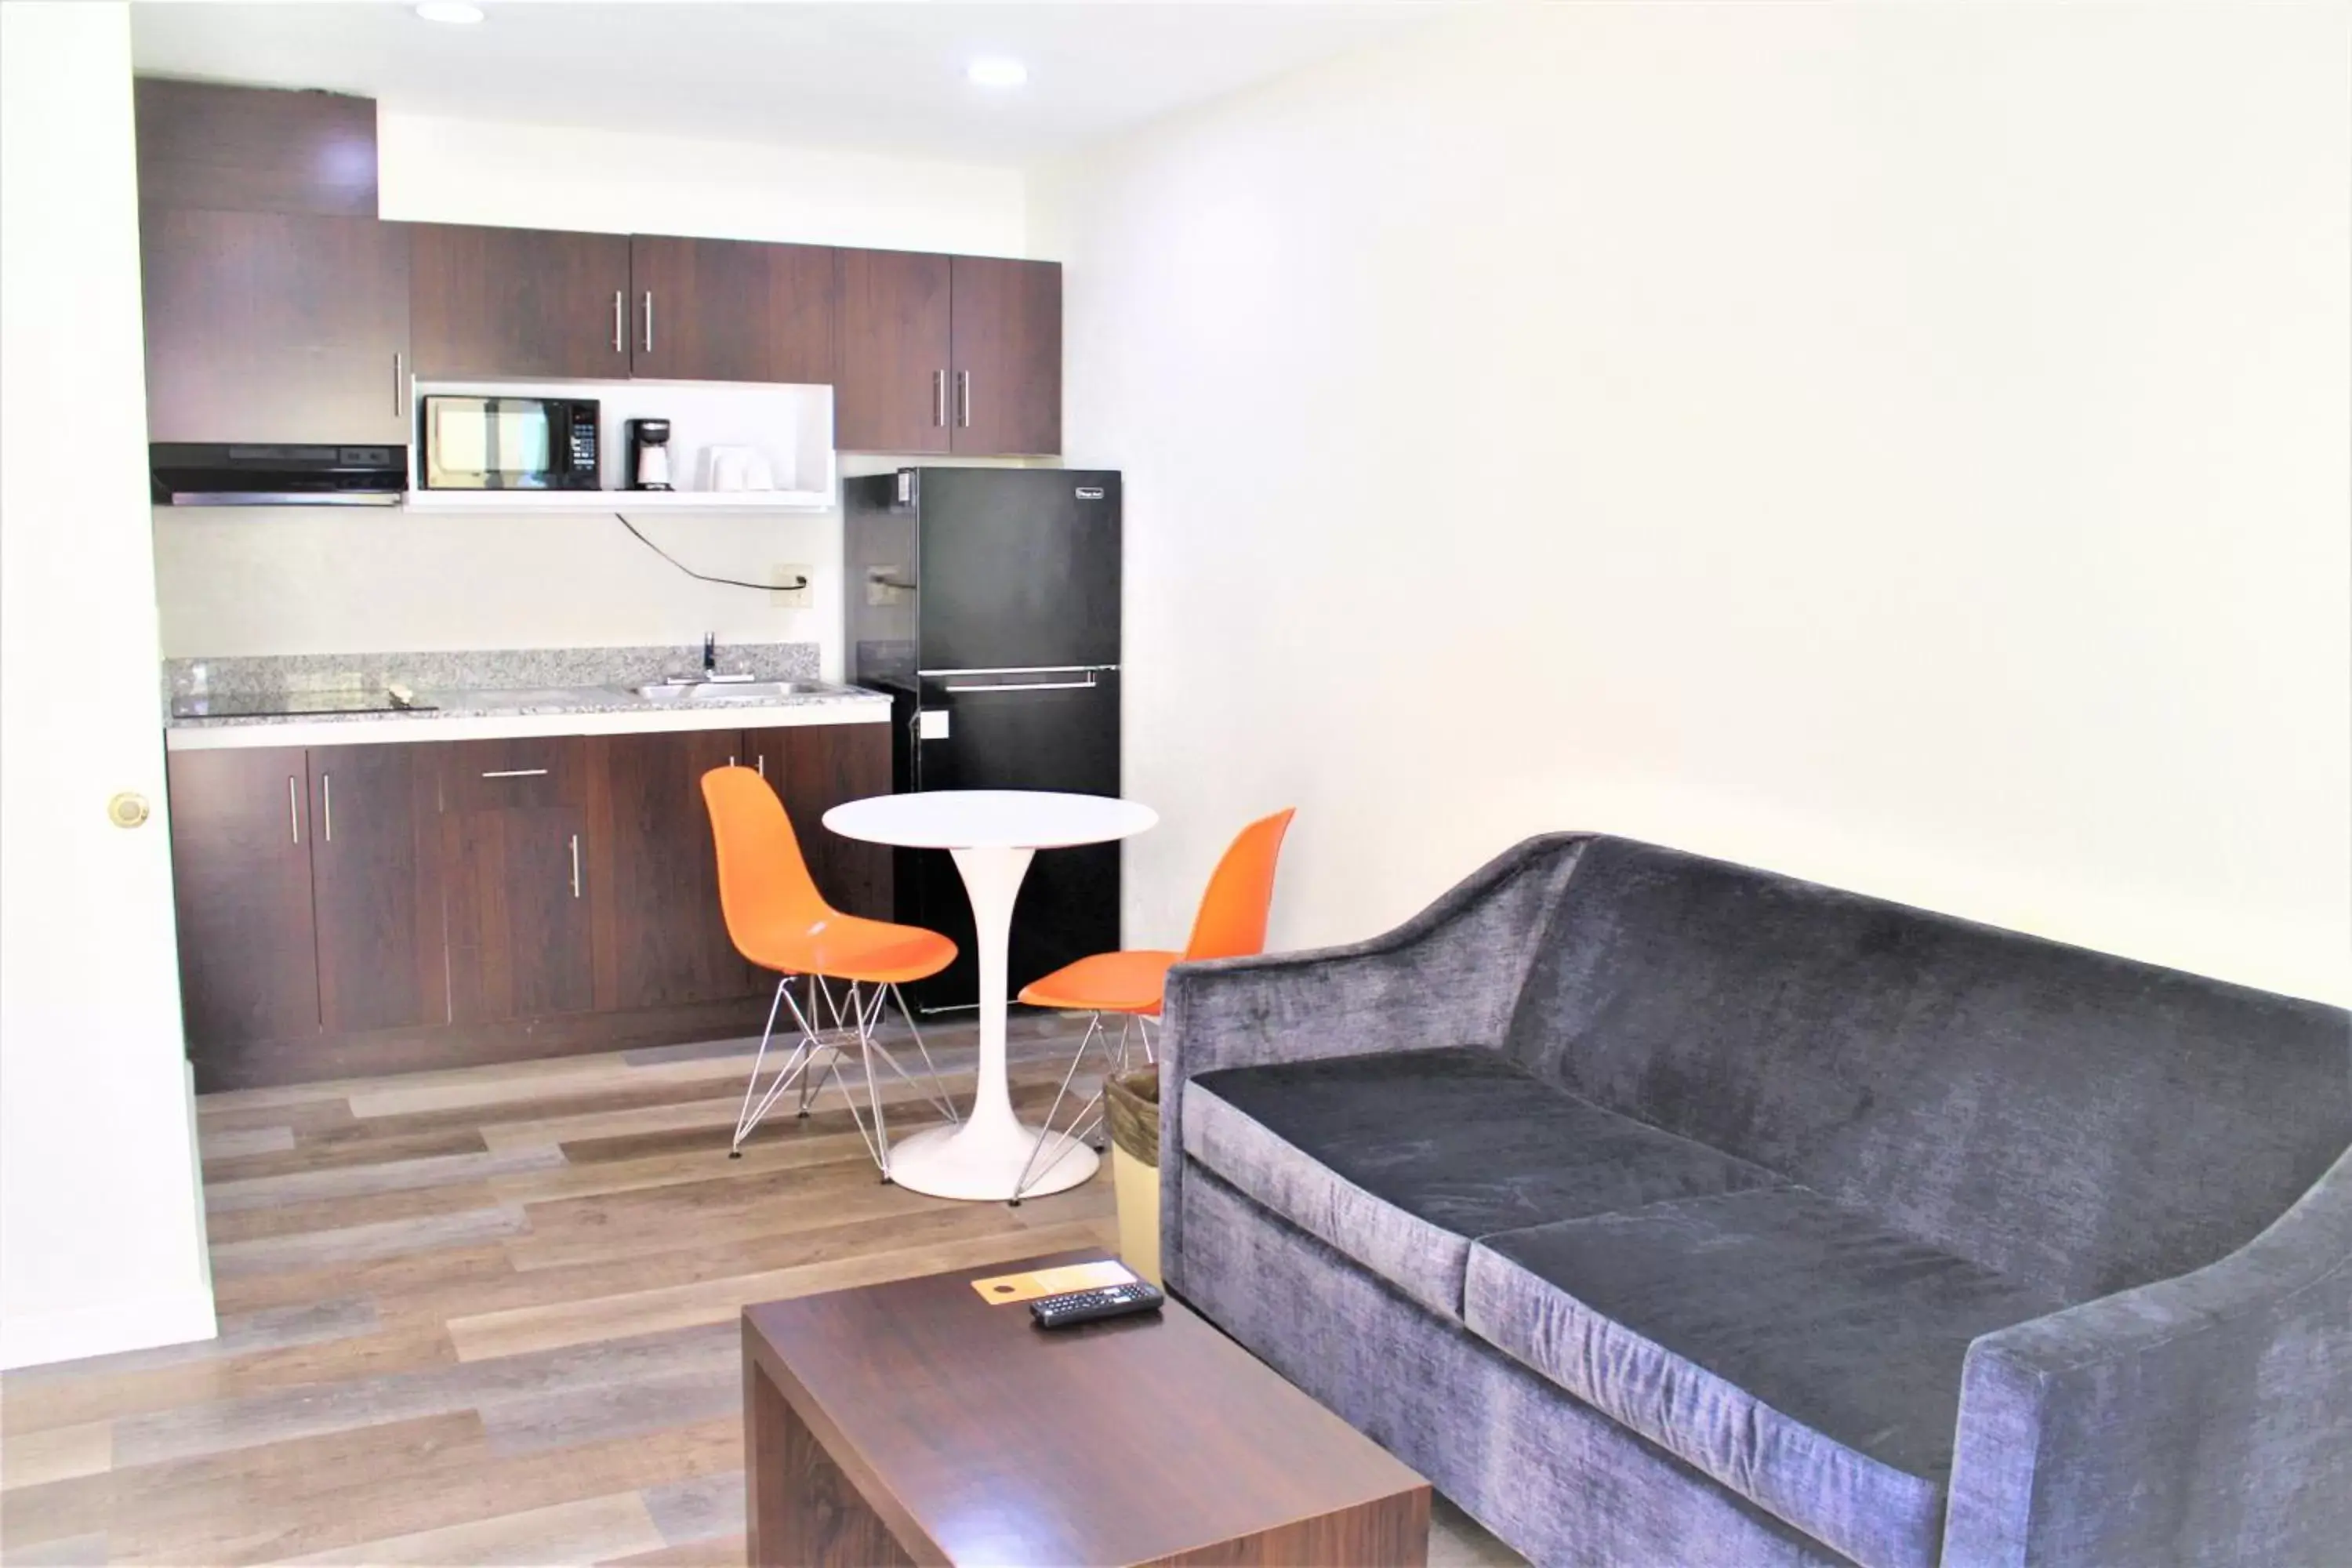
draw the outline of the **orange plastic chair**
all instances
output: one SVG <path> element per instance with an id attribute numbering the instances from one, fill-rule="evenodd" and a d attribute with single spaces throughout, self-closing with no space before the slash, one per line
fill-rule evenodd
<path id="1" fill-rule="evenodd" d="M 828 906 L 808 871 L 792 822 L 770 784 L 752 769 L 731 765 L 706 772 L 701 782 L 716 847 L 719 899 L 730 938 L 743 958 L 781 976 L 730 1150 L 732 1158 L 783 1091 L 798 1081 L 802 1117 L 823 1085 L 813 1070 L 822 1059 L 829 1078 L 837 1078 L 850 1041 L 857 1046 L 875 1126 L 869 1134 L 854 1093 L 845 1088 L 853 1116 L 886 1182 L 888 1178 L 888 1139 L 873 1064 L 877 1057 L 957 1120 L 898 985 L 937 973 L 954 960 L 958 949 L 949 938 L 926 930 L 843 914 Z M 919 1084 L 875 1037 L 886 1000 L 896 999 L 932 1082 Z M 802 1037 L 762 1093 L 760 1075 L 781 1009 L 789 1008 Z M 807 1009 L 791 992 L 795 977 L 810 982 Z M 820 994 L 834 1021 L 830 1032 L 816 1026 Z M 830 981 L 848 984 L 846 1006 L 833 994 Z"/>
<path id="2" fill-rule="evenodd" d="M 1129 1026 L 1139 1031 L 1146 1061 L 1154 1060 L 1149 1025 L 1160 1016 L 1166 973 L 1174 963 L 1252 955 L 1263 952 L 1280 847 L 1296 810 L 1289 807 L 1248 825 L 1232 843 L 1213 870 L 1186 946 L 1181 952 L 1155 950 L 1120 951 L 1082 958 L 1023 987 L 1017 997 L 1024 1004 L 1066 1011 L 1087 1010 L 1093 1016 L 1062 1085 L 1065 1090 L 1087 1048 L 1100 1037 L 1116 1070 L 1126 1068 Z M 1125 1016 L 1115 1054 L 1101 1022 L 1105 1013 Z M 1084 1122 L 1091 1104 L 1076 1120 Z"/>

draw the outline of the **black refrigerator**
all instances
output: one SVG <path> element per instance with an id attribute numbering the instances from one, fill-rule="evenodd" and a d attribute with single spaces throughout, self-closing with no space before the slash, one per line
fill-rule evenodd
<path id="1" fill-rule="evenodd" d="M 845 586 L 849 679 L 893 698 L 894 790 L 1045 789 L 1116 796 L 1120 790 L 1121 482 L 1117 471 L 929 467 L 845 480 Z M 1117 844 L 1039 851 L 1027 873 L 1014 913 L 1008 960 L 1011 991 L 1077 958 L 1119 946 L 1120 851 Z M 905 989 L 917 1009 L 929 1014 L 977 1005 L 976 948 L 969 903 L 951 857 L 942 850 L 894 850 L 895 918 L 949 935 L 959 945 L 959 962 L 932 980 Z"/>

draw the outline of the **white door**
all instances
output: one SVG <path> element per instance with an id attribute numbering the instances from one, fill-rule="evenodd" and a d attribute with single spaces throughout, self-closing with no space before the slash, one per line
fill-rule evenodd
<path id="1" fill-rule="evenodd" d="M 0 1365 L 16 1365 L 211 1336 L 214 1326 L 178 998 L 164 791 L 151 511 L 146 499 L 143 376 L 128 12 L 121 3 L 0 5 Z M 108 803 L 120 791 L 144 798 L 152 816 L 137 827 L 113 826 Z"/>

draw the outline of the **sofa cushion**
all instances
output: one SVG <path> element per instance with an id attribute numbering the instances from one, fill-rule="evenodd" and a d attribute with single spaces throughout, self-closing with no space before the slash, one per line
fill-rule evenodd
<path id="1" fill-rule="evenodd" d="M 1765 1509 L 1870 1568 L 1937 1562 L 1964 1358 L 1976 1336 L 2054 1310 L 2055 1292 L 2018 1283 L 1904 1236 L 1803 1188 L 1785 1187 L 1676 1201 L 1489 1237 L 1471 1253 L 1464 1320 L 1474 1332 Z"/>
<path id="2" fill-rule="evenodd" d="M 2202 1267 L 2246 1244 L 2310 1188 L 2352 1141 L 2352 1088 L 2345 1011 L 2030 937 L 1654 846 L 1595 837 L 1580 858 L 1534 958 L 1503 1050 L 1534 1072 L 1596 1102 L 1750 1161 L 2004 1275 L 2050 1284 L 2076 1302 Z"/>
<path id="3" fill-rule="evenodd" d="M 1490 1233 L 1634 1207 L 1666 1198 L 1739 1190 L 1779 1181 L 1771 1173 L 1614 1113 L 1538 1080 L 1492 1049 L 1445 1047 L 1209 1071 L 1187 1083 L 1181 1123 L 1185 1152 L 1268 1208 L 1347 1254 L 1433 1310 L 1458 1319 L 1470 1241 Z"/>

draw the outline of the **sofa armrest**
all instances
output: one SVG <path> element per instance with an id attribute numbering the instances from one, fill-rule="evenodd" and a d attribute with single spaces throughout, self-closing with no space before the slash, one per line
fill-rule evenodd
<path id="1" fill-rule="evenodd" d="M 2285 1565 L 2341 1562 L 2352 1544 L 2352 1152 L 2345 1153 L 2293 1208 L 2243 1248 L 2209 1266 L 1979 1337 L 1966 1359 L 1943 1559 L 1946 1565 L 2077 1565 L 2261 1563 Z"/>
<path id="2" fill-rule="evenodd" d="M 1564 833 L 1528 839 L 1495 859 L 1392 931 L 1360 943 L 1304 952 L 1179 965 L 1170 971 L 1165 987 L 1160 1055 L 1163 1273 L 1171 1283 L 1181 1282 L 1181 1109 L 1185 1081 L 1201 1073 L 1226 1068 L 1453 1045 L 1500 1046 L 1552 910 L 1591 835 Z"/>

